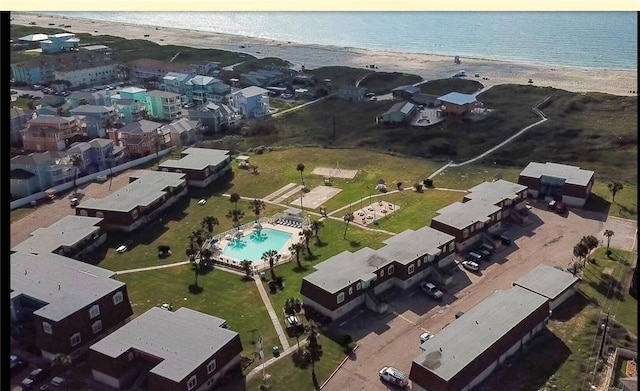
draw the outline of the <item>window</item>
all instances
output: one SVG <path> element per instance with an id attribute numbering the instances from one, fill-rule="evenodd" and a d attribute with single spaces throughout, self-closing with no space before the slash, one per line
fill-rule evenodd
<path id="1" fill-rule="evenodd" d="M 128 355 L 128 359 L 129 361 L 133 361 L 135 354 L 134 356 L 134 352 L 129 352 Z"/>
<path id="2" fill-rule="evenodd" d="M 380 277 L 384 277 L 384 273 L 385 275 L 384 270 L 385 269 L 381 269 L 380 272 Z"/>
<path id="3" fill-rule="evenodd" d="M 390 265 L 387 270 L 388 271 L 388 275 L 392 275 L 394 272 L 394 265 Z"/>
<path id="4" fill-rule="evenodd" d="M 339 304 L 343 302 L 344 302 L 345 298 L 344 292 L 340 292 L 337 296 L 337 304 Z"/>
<path id="5" fill-rule="evenodd" d="M 71 345 L 71 346 L 75 346 L 81 343 L 81 337 L 80 333 L 76 333 L 72 335 L 70 339 Z"/>
<path id="6" fill-rule="evenodd" d="M 415 267 L 414 266 L 412 263 L 410 266 L 409 264 L 408 270 L 408 274 L 413 274 L 414 272 Z"/>
<path id="7" fill-rule="evenodd" d="M 90 319 L 92 319 L 100 315 L 100 312 L 99 305 L 93 305 L 89 310 Z"/>
<path id="8" fill-rule="evenodd" d="M 455 244 L 456 243 L 452 242 L 450 243 L 449 244 L 449 249 L 450 253 L 452 251 L 454 251 L 455 245 Z"/>
<path id="9" fill-rule="evenodd" d="M 207 374 L 210 374 L 214 372 L 216 368 L 216 360 L 214 359 L 208 363 L 207 366 Z"/>
<path id="10" fill-rule="evenodd" d="M 119 291 L 120 292 L 116 292 L 113 296 L 113 301 L 114 305 L 117 305 L 123 301 L 123 293 Z"/>
<path id="11" fill-rule="evenodd" d="M 96 211 L 96 217 L 100 218 L 104 218 L 104 213 L 100 211 Z"/>
<path id="12" fill-rule="evenodd" d="M 133 210 L 131 213 L 131 215 L 133 219 L 137 219 L 138 217 L 138 212 L 137 210 Z"/>
<path id="13" fill-rule="evenodd" d="M 463 238 L 467 238 L 469 236 L 469 232 L 468 229 L 464 229 L 463 232 Z"/>
<path id="14" fill-rule="evenodd" d="M 98 320 L 92 324 L 92 330 L 94 334 L 95 334 L 99 333 L 102 329 L 102 324 L 100 320 Z"/>
<path id="15" fill-rule="evenodd" d="M 501 215 L 499 212 L 496 216 L 498 217 L 496 217 L 498 221 L 499 220 L 500 220 L 502 216 Z"/>
<path id="16" fill-rule="evenodd" d="M 88 216 L 88 214 L 87 210 L 82 209 L 81 211 L 80 209 L 80 216 L 84 216 L 84 217 Z"/>
<path id="17" fill-rule="evenodd" d="M 509 199 L 507 199 L 506 201 L 505 199 L 505 204 L 506 206 L 510 206 L 512 203 L 513 202 Z"/>
<path id="18" fill-rule="evenodd" d="M 349 295 L 352 295 L 353 293 L 353 288 L 351 287 L 349 287 L 348 292 Z"/>
<path id="19" fill-rule="evenodd" d="M 42 322 L 43 330 L 45 333 L 49 334 L 53 334 L 52 327 L 48 322 Z"/>
<path id="20" fill-rule="evenodd" d="M 470 230 L 471 233 L 473 233 L 475 229 L 475 225 L 471 225 Z"/>
<path id="21" fill-rule="evenodd" d="M 417 266 L 420 267 L 422 263 L 422 258 L 418 258 L 417 262 Z"/>
<path id="22" fill-rule="evenodd" d="M 358 290 L 358 291 L 362 289 L 362 283 L 360 282 L 359 281 L 356 285 L 356 290 Z"/>
<path id="23" fill-rule="evenodd" d="M 193 389 L 197 384 L 197 378 L 195 374 L 194 376 L 190 377 L 187 384 L 189 390 Z"/>

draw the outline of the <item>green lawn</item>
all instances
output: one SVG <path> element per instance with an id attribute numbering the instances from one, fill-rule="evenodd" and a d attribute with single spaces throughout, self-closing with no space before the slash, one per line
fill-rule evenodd
<path id="1" fill-rule="evenodd" d="M 446 188 L 462 190 L 467 190 L 485 181 L 491 181 L 494 179 L 499 178 L 516 183 L 518 179 L 519 174 L 524 167 L 518 168 L 495 165 L 482 165 L 474 163 L 458 167 L 448 168 L 432 178 L 434 186 L 440 188 Z"/>
<path id="2" fill-rule="evenodd" d="M 588 209 L 606 212 L 611 216 L 619 217 L 633 220 L 637 220 L 638 213 L 637 208 L 637 185 L 629 182 L 622 183 L 624 188 L 617 193 L 615 201 L 613 201 L 611 193 L 608 188 L 609 181 L 596 179 L 592 190 L 592 194 L 585 207 Z"/>
<path id="3" fill-rule="evenodd" d="M 405 85 L 411 85 L 423 81 L 420 76 L 411 74 L 395 72 L 391 73 L 385 72 L 376 72 L 368 75 L 358 86 L 367 88 L 367 92 L 372 92 L 378 94 L 383 94 L 390 93 L 394 88 Z"/>

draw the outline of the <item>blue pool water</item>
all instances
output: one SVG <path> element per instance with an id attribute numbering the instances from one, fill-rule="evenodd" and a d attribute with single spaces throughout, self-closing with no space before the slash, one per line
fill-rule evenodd
<path id="1" fill-rule="evenodd" d="M 263 253 L 269 250 L 274 250 L 279 252 L 287 241 L 291 238 L 292 234 L 287 232 L 268 228 L 263 228 L 260 232 L 255 232 L 243 237 L 229 242 L 222 252 L 222 255 L 231 258 L 241 261 L 246 259 L 253 262 L 260 261 Z"/>

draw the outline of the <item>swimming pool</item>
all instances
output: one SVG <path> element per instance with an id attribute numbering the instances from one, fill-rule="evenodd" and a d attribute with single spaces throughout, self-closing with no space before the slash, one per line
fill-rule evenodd
<path id="1" fill-rule="evenodd" d="M 262 254 L 269 250 L 275 250 L 279 253 L 293 234 L 286 232 L 269 228 L 263 228 L 259 231 L 256 231 L 246 236 L 229 241 L 223 250 L 222 255 L 239 261 L 246 260 L 254 262 L 261 261 Z"/>

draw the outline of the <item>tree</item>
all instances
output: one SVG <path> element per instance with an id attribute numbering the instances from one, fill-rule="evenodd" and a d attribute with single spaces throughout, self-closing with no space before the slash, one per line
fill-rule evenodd
<path id="1" fill-rule="evenodd" d="M 300 172 L 301 178 L 301 183 L 303 188 L 305 187 L 303 175 L 303 170 L 304 172 L 305 167 L 303 163 L 298 163 L 296 170 Z"/>
<path id="2" fill-rule="evenodd" d="M 300 233 L 301 236 L 303 236 L 305 241 L 305 245 L 308 255 L 310 256 L 314 255 L 311 253 L 310 246 L 310 240 L 314 235 L 313 236 L 313 231 L 309 228 L 304 228 Z"/>
<path id="3" fill-rule="evenodd" d="M 318 327 L 315 322 L 311 321 L 307 327 L 307 332 L 308 336 L 307 339 L 307 343 L 305 351 L 305 358 L 311 363 L 312 367 L 312 377 L 314 381 L 314 385 L 317 381 L 315 371 L 315 363 L 319 361 L 322 355 L 322 346 L 318 342 L 319 333 L 318 331 Z"/>
<path id="4" fill-rule="evenodd" d="M 316 238 L 318 243 L 321 243 L 321 241 L 319 237 L 319 232 L 321 228 L 323 228 L 324 225 L 322 221 L 318 220 L 313 220 L 310 226 L 312 230 L 314 235 Z"/>
<path id="5" fill-rule="evenodd" d="M 615 202 L 615 197 L 618 192 L 622 190 L 623 190 L 623 184 L 619 182 L 615 181 L 613 182 L 608 184 L 608 188 L 612 195 L 612 201 Z"/>
<path id="6" fill-rule="evenodd" d="M 274 250 L 268 250 L 262 254 L 261 259 L 268 262 L 272 280 L 276 280 L 276 276 L 274 270 L 275 265 L 277 264 L 280 258 L 280 254 L 276 253 L 278 252 Z"/>
<path id="7" fill-rule="evenodd" d="M 205 240 L 204 236 L 204 232 L 200 229 L 192 231 L 189 235 L 188 238 L 190 242 L 190 246 L 195 245 L 193 246 L 196 250 L 200 250 Z"/>
<path id="8" fill-rule="evenodd" d="M 196 253 L 197 253 L 195 249 L 191 247 L 191 244 L 185 251 L 185 255 L 188 257 L 190 262 L 194 262 Z"/>
<path id="9" fill-rule="evenodd" d="M 211 261 L 212 255 L 213 255 L 210 249 L 208 248 L 206 248 L 202 250 L 200 254 L 201 255 L 201 259 L 207 267 L 208 266 Z"/>
<path id="10" fill-rule="evenodd" d="M 77 189 L 77 185 L 78 169 L 82 164 L 83 162 L 82 156 L 79 154 L 73 154 L 69 156 L 71 163 L 74 168 L 74 174 L 73 185 L 74 193 Z"/>
<path id="11" fill-rule="evenodd" d="M 229 211 L 226 216 L 232 219 L 235 228 L 240 226 L 240 220 L 245 217 L 244 216 L 244 212 L 241 211 L 236 209 L 232 209 L 234 210 Z"/>
<path id="12" fill-rule="evenodd" d="M 288 298 L 285 303 L 284 311 L 286 315 L 292 316 L 296 316 L 301 312 L 302 308 L 302 304 L 298 298 Z M 304 327 L 299 323 L 291 324 L 293 334 L 296 338 L 298 347 L 298 350 L 300 350 L 299 337 L 302 336 L 305 331 Z"/>
<path id="13" fill-rule="evenodd" d="M 592 235 L 588 235 L 590 236 L 585 236 L 581 239 L 581 243 L 582 243 L 586 246 L 588 250 L 585 262 L 589 260 L 591 251 L 599 246 L 599 242 L 597 238 Z"/>
<path id="14" fill-rule="evenodd" d="M 199 288 L 198 281 L 198 277 L 200 270 L 200 263 L 197 259 L 193 264 L 193 266 L 195 273 L 195 281 L 194 286 L 197 288 Z"/>
<path id="15" fill-rule="evenodd" d="M 246 260 L 241 261 L 241 265 L 245 273 L 246 278 L 249 279 L 251 278 L 252 272 L 252 262 L 248 260 L 244 259 Z"/>
<path id="16" fill-rule="evenodd" d="M 201 226 L 204 230 L 205 228 L 209 234 L 209 237 L 211 237 L 215 226 L 219 225 L 219 222 L 217 218 L 212 216 L 205 216 L 201 222 Z"/>
<path id="17" fill-rule="evenodd" d="M 354 221 L 354 216 L 352 212 L 348 212 L 343 218 L 346 224 L 345 227 L 344 236 L 343 234 L 343 239 L 346 239 L 346 233 L 350 222 Z"/>
<path id="18" fill-rule="evenodd" d="M 266 205 L 264 201 L 258 199 L 254 199 L 249 202 L 249 208 L 253 211 L 256 216 L 256 220 L 257 222 L 262 211 L 266 210 Z"/>
<path id="19" fill-rule="evenodd" d="M 237 193 L 232 193 L 230 196 L 230 201 L 234 206 L 234 210 L 237 210 L 237 204 L 241 198 L 239 194 Z"/>
<path id="20" fill-rule="evenodd" d="M 603 234 L 606 238 L 607 236 L 607 255 L 611 254 L 610 253 L 610 242 L 611 238 L 614 234 L 614 231 L 610 230 L 605 230 L 604 234 Z"/>
<path id="21" fill-rule="evenodd" d="M 302 269 L 302 266 L 299 259 L 300 253 L 305 247 L 305 245 L 299 242 L 293 242 L 288 249 L 289 251 L 294 252 L 295 252 L 296 258 L 297 263 L 299 268 Z"/>
<path id="22" fill-rule="evenodd" d="M 581 242 L 575 245 L 573 249 L 573 255 L 579 258 L 579 260 L 583 260 L 588 254 L 589 253 L 589 249 L 586 244 L 581 241 Z"/>

